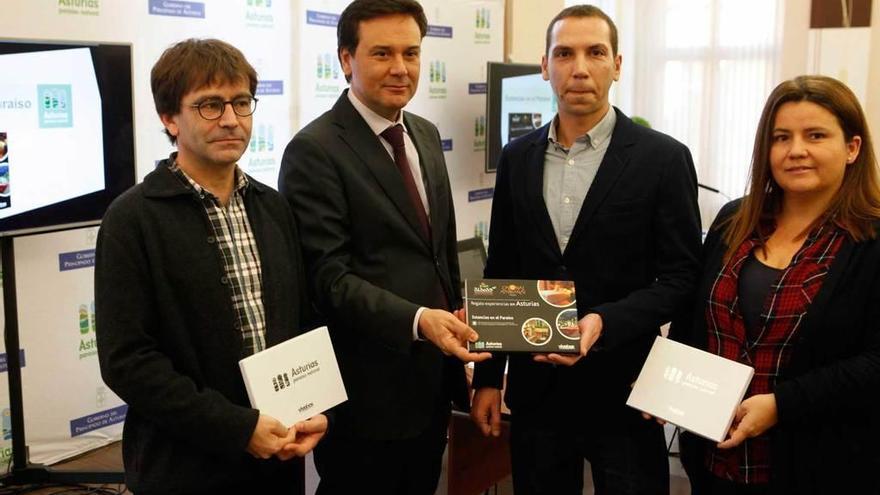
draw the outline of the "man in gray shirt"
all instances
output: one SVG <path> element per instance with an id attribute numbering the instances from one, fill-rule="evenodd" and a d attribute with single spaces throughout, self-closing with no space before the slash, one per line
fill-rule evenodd
<path id="1" fill-rule="evenodd" d="M 573 494 L 582 492 L 584 459 L 590 460 L 597 494 L 668 494 L 668 467 L 662 427 L 624 405 L 630 389 L 660 328 L 686 301 L 697 276 L 700 231 L 695 172 L 688 148 L 670 137 L 637 125 L 608 102 L 609 87 L 619 78 L 622 59 L 617 50 L 617 30 L 612 20 L 595 6 L 573 6 L 562 11 L 548 26 L 546 53 L 542 60 L 542 75 L 551 85 L 559 103 L 557 116 L 549 124 L 506 145 L 499 162 L 492 210 L 489 252 L 485 272 L 487 278 L 571 280 L 576 284 L 580 346 L 578 354 L 499 355 L 476 365 L 472 417 L 486 435 L 500 434 L 500 403 L 505 364 L 509 367 L 505 400 L 511 411 L 511 456 L 516 494 Z"/>

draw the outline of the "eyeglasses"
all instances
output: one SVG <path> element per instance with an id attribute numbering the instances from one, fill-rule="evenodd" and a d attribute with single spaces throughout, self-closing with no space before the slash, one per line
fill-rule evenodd
<path id="1" fill-rule="evenodd" d="M 258 99 L 250 96 L 245 96 L 229 100 L 209 99 L 199 103 L 190 105 L 190 107 L 195 108 L 203 119 L 210 120 L 217 120 L 221 118 L 225 110 L 227 104 L 231 104 L 233 112 L 238 116 L 242 117 L 246 117 L 251 115 L 255 112 Z"/>

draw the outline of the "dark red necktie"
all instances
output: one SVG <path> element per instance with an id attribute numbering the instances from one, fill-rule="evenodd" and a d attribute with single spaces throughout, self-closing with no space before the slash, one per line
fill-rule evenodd
<path id="1" fill-rule="evenodd" d="M 421 227 L 424 238 L 429 240 L 431 237 L 430 225 L 414 179 L 406 153 L 403 132 L 403 125 L 397 124 L 388 128 L 380 134 L 381 136 L 392 145 L 395 163 L 401 175 L 409 197 Z"/>

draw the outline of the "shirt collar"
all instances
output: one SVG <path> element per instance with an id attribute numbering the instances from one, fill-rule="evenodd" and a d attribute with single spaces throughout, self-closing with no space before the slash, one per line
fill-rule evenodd
<path id="1" fill-rule="evenodd" d="M 392 126 L 398 124 L 403 126 L 405 132 L 409 133 L 403 120 L 403 111 L 401 110 L 396 121 L 392 121 L 376 113 L 359 100 L 353 91 L 349 89 L 347 94 L 350 101 L 357 111 L 366 122 L 373 132 L 378 136 L 387 129 Z"/>
<path id="2" fill-rule="evenodd" d="M 593 149 L 597 149 L 600 145 L 604 144 L 606 140 L 610 139 L 616 124 L 616 113 L 613 107 L 610 106 L 604 117 L 590 130 L 585 134 L 574 140 L 577 142 L 584 142 Z M 559 147 L 563 147 L 558 142 L 557 137 L 558 113 L 550 125 L 548 137 L 548 142 Z"/>
<path id="3" fill-rule="evenodd" d="M 177 153 L 175 152 L 170 155 L 169 167 L 172 172 L 194 191 L 199 194 L 203 193 L 213 198 L 216 196 L 208 190 L 203 187 L 194 180 L 180 168 L 177 162 Z M 236 163 L 235 170 L 235 181 L 236 185 L 234 191 L 243 195 L 249 184 L 249 180 Z"/>

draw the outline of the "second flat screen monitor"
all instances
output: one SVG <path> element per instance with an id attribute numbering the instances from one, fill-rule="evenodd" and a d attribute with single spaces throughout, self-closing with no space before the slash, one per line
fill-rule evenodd
<path id="1" fill-rule="evenodd" d="M 542 79 L 540 65 L 513 64 L 489 62 L 488 66 L 487 123 L 488 137 L 485 172 L 495 172 L 502 148 L 509 142 L 549 123 L 556 113 L 556 100 L 548 82 Z"/>

